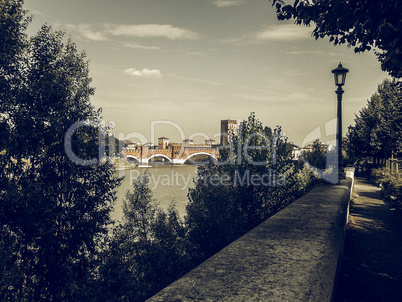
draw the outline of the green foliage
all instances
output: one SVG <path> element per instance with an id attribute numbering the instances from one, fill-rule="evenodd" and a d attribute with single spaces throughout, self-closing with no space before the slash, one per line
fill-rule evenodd
<path id="1" fill-rule="evenodd" d="M 25 34 L 26 27 L 29 22 L 29 18 L 25 18 L 25 11 L 22 7 L 23 1 L 15 1 L 9 0 L 0 2 L 0 101 L 0 152 L 2 152 L 8 140 L 9 127 L 7 123 L 8 112 L 12 109 L 16 96 L 16 92 L 19 88 L 19 77 L 21 76 L 18 70 L 21 64 L 24 49 L 27 43 L 27 38 Z"/>
<path id="2" fill-rule="evenodd" d="M 96 264 L 102 238 L 106 236 L 116 189 L 120 182 L 115 175 L 114 167 L 108 163 L 86 166 L 79 165 L 72 161 L 66 152 L 64 142 L 67 131 L 75 122 L 87 120 L 97 124 L 101 121 L 100 111 L 95 111 L 89 101 L 94 90 L 90 85 L 89 71 L 85 53 L 79 53 L 71 39 L 64 43 L 64 33 L 54 31 L 48 26 L 43 26 L 35 36 L 29 39 L 23 34 L 27 24 L 22 7 L 23 1 L 1 1 L 0 6 L 1 29 L 0 59 L 8 61 L 1 65 L 0 108 L 1 152 L 0 159 L 0 219 L 2 256 L 0 284 L 1 298 L 22 301 L 34 301 L 51 300 L 55 301 L 88 300 L 91 294 Z M 87 126 L 79 128 L 72 137 L 73 150 L 80 158 L 98 158 L 98 136 L 105 136 L 104 129 Z"/>
<path id="3" fill-rule="evenodd" d="M 239 128 L 239 133 L 230 137 L 231 144 L 227 149 L 220 150 L 219 162 L 198 168 L 195 187 L 189 191 L 189 203 L 187 207 L 186 225 L 189 233 L 189 240 L 194 250 L 192 254 L 200 260 L 210 256 L 267 218 L 292 200 L 296 194 L 295 189 L 294 165 L 291 161 L 291 153 L 292 147 L 282 135 L 279 127 L 273 130 L 264 127 L 252 112 L 247 121 L 242 122 Z"/>
<path id="4" fill-rule="evenodd" d="M 150 177 L 145 173 L 133 183 L 133 192 L 127 192 L 123 207 L 124 215 L 122 224 L 116 227 L 108 249 L 103 258 L 103 263 L 100 269 L 101 278 L 99 301 L 143 301 L 157 292 L 181 276 L 187 270 L 188 264 L 187 244 L 185 236 L 185 230 L 176 210 L 172 205 L 166 213 L 161 210 L 153 199 L 151 191 L 148 185 Z"/>
<path id="5" fill-rule="evenodd" d="M 126 145 L 124 142 L 119 140 L 113 136 L 107 135 L 106 134 L 105 140 L 106 138 L 105 149 L 106 155 L 112 157 L 114 156 L 119 157 L 121 154 L 121 152 Z"/>
<path id="6" fill-rule="evenodd" d="M 26 12 L 23 8 L 23 1 L 15 0 L 2 0 L 0 3 L 0 47 L 0 67 L 3 75 L 7 74 L 7 76 L 12 75 L 19 63 L 19 59 L 22 54 L 23 50 L 26 45 L 26 36 L 25 31 L 32 18 L 24 16 Z M 1 84 L 7 84 L 6 79 L 2 77 L 1 80 L 2 80 Z"/>
<path id="7" fill-rule="evenodd" d="M 298 0 L 290 1 L 293 5 L 286 4 L 284 0 L 272 0 L 272 4 L 276 7 L 277 18 L 280 20 L 287 20 L 293 18 L 296 24 L 311 26 L 316 26 L 312 34 L 316 39 L 328 36 L 335 45 L 340 44 L 346 44 L 350 47 L 354 47 L 354 52 L 363 52 L 373 48 L 377 49 L 376 54 L 383 70 L 387 72 L 393 77 L 398 78 L 402 78 L 402 24 L 401 20 L 402 10 L 402 4 L 400 0 L 375 1 L 359 0 L 341 0 L 337 1 L 329 0 L 312 1 L 308 0 Z"/>
<path id="8" fill-rule="evenodd" d="M 325 169 L 326 167 L 326 162 L 327 154 L 326 150 L 323 150 L 322 146 L 318 138 L 313 143 L 312 148 L 313 146 L 313 150 L 310 152 L 304 152 L 303 156 L 306 161 L 307 162 L 314 167 L 320 169 Z"/>
<path id="9" fill-rule="evenodd" d="M 295 186 L 295 191 L 300 193 L 298 194 L 301 195 L 307 192 L 311 187 L 313 185 L 318 182 L 317 178 L 311 170 L 304 165 L 302 165 L 301 168 L 297 169 L 297 171 L 294 176 L 295 182 L 294 180 Z"/>
<path id="10" fill-rule="evenodd" d="M 18 244 L 19 246 L 18 238 L 19 236 L 11 231 L 9 227 L 5 225 L 3 225 L 0 230 L 0 265 L 2 272 L 0 275 L 0 301 L 18 301 L 21 297 L 20 293 L 22 289 L 22 286 L 24 278 L 23 272 L 21 269 L 21 265 L 19 265 L 21 261 L 21 256 L 19 253 Z"/>
<path id="11" fill-rule="evenodd" d="M 402 96 L 400 90 L 390 80 L 385 80 L 382 84 L 378 86 L 378 90 L 371 98 L 368 102 L 367 107 L 363 108 L 355 119 L 355 126 L 351 134 L 349 134 L 354 155 L 360 157 L 367 157 L 386 158 L 391 157 L 392 153 L 396 155 L 402 153 Z"/>
<path id="12" fill-rule="evenodd" d="M 376 169 L 373 169 L 371 175 L 375 182 L 381 189 L 382 193 L 382 197 L 387 201 L 392 202 L 397 208 L 402 209 L 402 174 L 401 172 L 393 174 L 390 173 L 387 168 L 380 168 Z"/>
<path id="13" fill-rule="evenodd" d="M 329 151 L 325 148 L 328 146 L 322 144 L 317 138 L 313 143 L 311 151 L 303 151 L 302 155 L 297 162 L 297 166 L 294 183 L 296 188 L 296 192 L 303 194 L 310 189 L 315 185 L 320 184 L 328 184 L 330 179 L 332 179 L 331 175 L 334 173 L 334 168 L 331 164 L 327 162 L 330 156 L 334 157 L 334 154 L 331 155 L 330 152 L 336 152 L 334 151 Z"/>

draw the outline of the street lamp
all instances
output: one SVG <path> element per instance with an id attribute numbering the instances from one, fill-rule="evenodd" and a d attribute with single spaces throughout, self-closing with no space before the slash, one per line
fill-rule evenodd
<path id="1" fill-rule="evenodd" d="M 349 140 L 348 161 L 348 165 L 350 166 L 352 162 L 351 160 L 351 156 L 352 152 L 351 154 L 352 144 L 352 132 L 353 128 L 350 124 L 350 126 L 348 126 Z"/>
<path id="2" fill-rule="evenodd" d="M 345 91 L 341 88 L 345 84 L 346 74 L 349 70 L 343 67 L 341 63 L 339 63 L 338 67 L 332 70 L 332 72 L 334 75 L 335 84 L 338 87 L 336 91 L 337 97 L 337 150 L 338 170 L 340 167 L 341 162 L 342 146 L 342 95 Z"/>

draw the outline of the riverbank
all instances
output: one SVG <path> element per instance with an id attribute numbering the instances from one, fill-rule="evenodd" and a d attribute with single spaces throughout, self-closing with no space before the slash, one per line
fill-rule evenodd
<path id="1" fill-rule="evenodd" d="M 145 168 L 162 167 L 166 167 L 166 166 L 170 167 L 183 166 L 183 164 L 170 164 L 163 163 L 149 164 L 145 164 L 143 165 L 131 163 L 124 159 L 120 158 L 116 158 L 115 160 L 114 158 L 115 163 L 116 171 L 122 171 L 135 168 Z"/>

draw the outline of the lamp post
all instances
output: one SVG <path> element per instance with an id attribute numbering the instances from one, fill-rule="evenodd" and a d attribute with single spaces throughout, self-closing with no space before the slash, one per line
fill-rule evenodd
<path id="1" fill-rule="evenodd" d="M 348 154 L 349 152 L 348 161 L 348 165 L 350 166 L 352 161 L 351 158 L 351 156 L 352 152 L 351 154 L 352 142 L 352 131 L 353 127 L 351 125 L 348 127 L 349 137 L 349 147 Z"/>
<path id="2" fill-rule="evenodd" d="M 334 75 L 335 85 L 339 88 L 335 91 L 337 95 L 337 132 L 336 136 L 337 140 L 337 152 L 338 169 L 340 168 L 342 152 L 342 95 L 345 91 L 341 88 L 345 84 L 346 74 L 349 70 L 343 67 L 341 63 L 339 63 L 338 67 L 332 70 L 332 72 Z"/>

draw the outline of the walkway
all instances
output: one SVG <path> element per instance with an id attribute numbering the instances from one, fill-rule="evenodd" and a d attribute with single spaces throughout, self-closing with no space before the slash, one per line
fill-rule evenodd
<path id="1" fill-rule="evenodd" d="M 342 302 L 347 301 L 385 301 L 389 302 L 396 301 L 402 301 L 402 214 L 397 211 L 389 204 L 383 202 L 380 198 L 380 190 L 362 178 L 356 178 L 350 210 L 350 216 L 346 236 L 344 256 L 336 301 Z"/>

